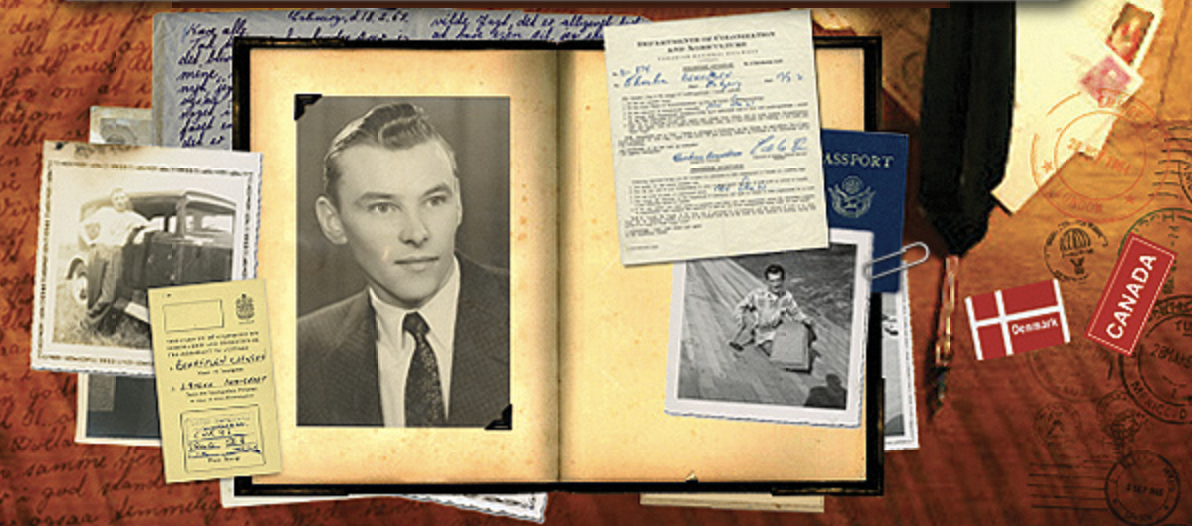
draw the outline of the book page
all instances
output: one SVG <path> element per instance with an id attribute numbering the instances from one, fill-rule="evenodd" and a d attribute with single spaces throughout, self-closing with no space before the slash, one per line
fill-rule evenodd
<path id="1" fill-rule="evenodd" d="M 671 416 L 664 414 L 672 271 L 672 265 L 622 266 L 619 256 L 614 185 L 603 53 L 582 51 L 563 54 L 560 62 L 561 122 L 572 125 L 560 127 L 562 225 L 560 252 L 561 277 L 560 412 L 560 478 L 565 481 L 622 481 L 681 482 L 693 476 L 702 482 L 860 480 L 865 478 L 865 425 L 851 430 Z M 853 122 L 856 130 L 864 123 Z"/>
<path id="2" fill-rule="evenodd" d="M 389 47 L 362 49 L 255 49 L 251 54 L 250 147 L 265 157 L 260 277 L 267 279 L 276 354 L 279 419 L 284 464 L 281 476 L 254 478 L 264 484 L 541 482 L 556 478 L 556 240 L 555 189 L 556 58 L 551 51 L 419 50 Z M 420 305 L 430 331 L 419 337 L 436 350 L 453 334 L 452 372 L 436 369 L 445 415 L 413 422 L 408 401 L 414 374 L 397 380 L 406 382 L 405 415 L 386 393 L 385 337 L 401 343 L 416 331 L 378 321 L 406 300 Z M 441 138 L 394 150 L 368 144 L 344 148 L 335 162 L 341 173 L 336 196 L 328 196 L 322 161 L 336 135 L 381 107 L 400 112 L 421 111 Z M 443 283 L 443 290 L 458 290 L 454 334 L 438 327 L 435 314 L 439 291 L 428 300 L 407 300 Z M 511 430 L 484 429 L 496 423 L 506 405 L 511 404 Z M 508 341 L 504 354 L 470 358 L 480 348 Z M 449 147 L 457 180 L 439 174 Z M 399 227 L 371 220 L 393 214 L 409 219 Z M 463 419 L 474 407 L 490 405 L 500 399 L 494 411 Z M 406 178 L 403 169 L 419 166 L 425 178 Z M 389 187 L 393 181 L 413 181 L 417 188 Z M 454 254 L 442 241 L 454 232 Z M 378 174 L 368 189 L 355 185 Z M 362 405 L 372 405 L 372 412 L 353 414 Z M 358 161 L 370 170 L 354 170 Z"/>

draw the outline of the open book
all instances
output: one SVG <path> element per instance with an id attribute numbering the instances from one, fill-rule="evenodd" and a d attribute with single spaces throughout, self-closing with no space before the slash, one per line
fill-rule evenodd
<path id="1" fill-rule="evenodd" d="M 250 486 L 263 492 L 319 485 L 435 485 L 449 491 L 479 485 L 494 491 L 531 488 L 680 489 L 782 489 L 880 491 L 881 456 L 879 352 L 869 353 L 863 417 L 860 427 L 815 427 L 665 414 L 672 285 L 672 265 L 625 267 L 619 262 L 608 105 L 603 51 L 505 43 L 420 47 L 407 45 L 246 39 L 237 42 L 236 148 L 264 153 L 258 276 L 268 281 L 283 459 L 282 475 L 253 478 Z M 826 127 L 863 130 L 874 116 L 875 54 L 849 40 L 838 46 L 817 40 L 822 123 Z M 424 176 L 424 186 L 387 186 L 410 165 L 432 174 L 446 149 L 418 139 L 394 151 L 348 137 L 380 116 L 362 117 L 380 105 L 418 121 L 424 116 L 453 152 L 458 184 Z M 427 374 L 405 376 L 423 343 L 455 348 L 450 372 L 433 363 L 446 414 L 411 411 L 412 384 L 423 385 Z M 454 331 L 439 329 L 439 338 L 419 336 L 405 321 L 411 309 L 426 313 L 433 335 L 439 282 L 457 297 Z M 478 367 L 467 348 L 504 339 L 509 343 Z M 396 397 L 383 394 L 387 377 L 406 385 Z M 371 222 L 375 216 L 401 215 L 403 227 Z M 400 135 L 382 124 L 370 133 L 385 141 Z M 377 347 L 399 349 L 396 368 Z M 432 427 L 383 427 L 416 421 Z M 454 235 L 453 246 L 435 245 L 446 235 Z M 728 310 L 743 298 L 723 298 Z M 484 395 L 466 391 L 481 385 Z"/>

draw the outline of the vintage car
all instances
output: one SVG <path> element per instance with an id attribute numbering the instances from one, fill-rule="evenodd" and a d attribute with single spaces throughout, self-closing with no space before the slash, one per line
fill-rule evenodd
<path id="1" fill-rule="evenodd" d="M 148 324 L 147 293 L 148 288 L 230 280 L 232 264 L 235 203 L 229 199 L 201 191 L 181 190 L 129 194 L 132 209 L 147 219 L 149 225 L 131 232 L 122 250 L 123 268 L 116 284 L 116 298 L 111 308 Z M 103 276 L 97 274 L 103 270 L 91 264 L 90 249 L 80 236 L 79 251 L 69 262 L 65 276 L 69 283 L 72 299 L 83 308 L 91 308 L 97 301 Z M 105 197 L 85 203 L 80 210 L 80 224 L 102 206 L 110 206 L 110 198 Z"/>

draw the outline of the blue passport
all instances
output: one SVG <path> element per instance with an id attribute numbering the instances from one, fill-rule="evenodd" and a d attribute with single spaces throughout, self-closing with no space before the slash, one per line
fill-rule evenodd
<path id="1" fill-rule="evenodd" d="M 847 131 L 823 129 L 821 136 L 824 169 L 828 224 L 832 228 L 845 228 L 870 231 L 874 236 L 873 258 L 878 258 L 901 251 L 906 193 L 908 138 L 902 134 Z M 895 292 L 899 290 L 898 272 L 872 281 L 871 292 Z M 895 256 L 876 264 L 872 270 L 873 275 L 896 268 L 901 264 L 901 257 Z"/>

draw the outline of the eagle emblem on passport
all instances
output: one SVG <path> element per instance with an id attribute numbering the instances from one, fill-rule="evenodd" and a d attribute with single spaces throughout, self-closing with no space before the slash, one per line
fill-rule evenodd
<path id="1" fill-rule="evenodd" d="M 839 183 L 829 188 L 828 192 L 831 197 L 833 209 L 843 217 L 857 218 L 866 214 L 870 208 L 875 191 L 858 176 L 850 175 Z"/>

